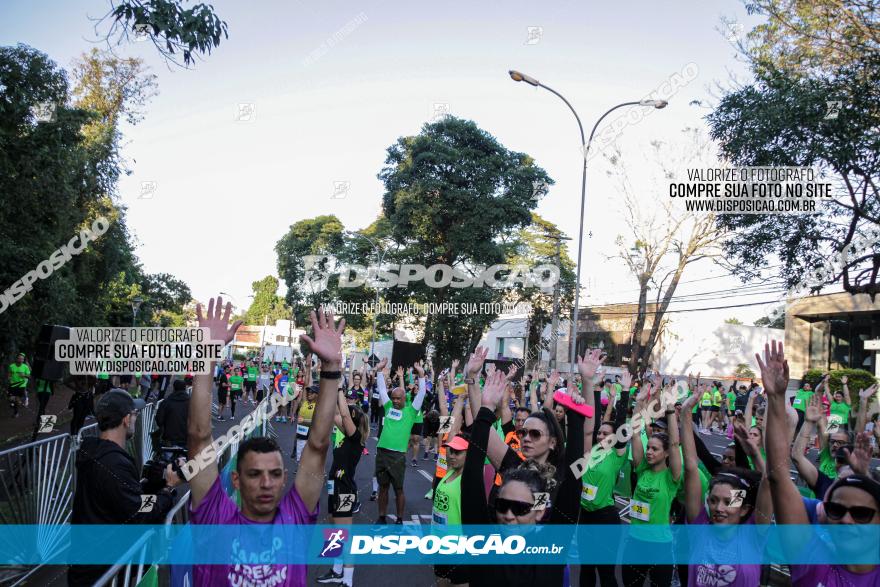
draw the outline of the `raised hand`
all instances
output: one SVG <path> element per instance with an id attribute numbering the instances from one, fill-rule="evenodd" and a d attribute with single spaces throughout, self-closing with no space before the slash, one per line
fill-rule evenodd
<path id="1" fill-rule="evenodd" d="M 848 382 L 848 377 L 845 375 L 841 377 L 841 384 L 846 385 Z"/>
<path id="2" fill-rule="evenodd" d="M 548 380 L 548 391 L 552 392 L 555 390 L 557 385 L 560 378 L 560 374 L 555 368 L 550 374 Z"/>
<path id="3" fill-rule="evenodd" d="M 488 354 L 488 348 L 482 347 L 480 346 L 475 349 L 474 353 L 472 353 L 468 362 L 465 368 L 467 377 L 472 378 L 476 378 L 482 368 Z"/>
<path id="4" fill-rule="evenodd" d="M 377 372 L 384 372 L 385 369 L 388 363 L 388 357 L 384 358 L 378 363 L 376 368 Z"/>
<path id="5" fill-rule="evenodd" d="M 421 361 L 417 361 L 413 366 L 413 367 L 417 374 L 419 378 L 423 378 L 425 376 L 425 372 Z"/>
<path id="6" fill-rule="evenodd" d="M 740 444 L 747 455 L 754 458 L 759 452 L 758 440 L 750 438 L 748 432 L 744 419 L 739 417 L 734 420 L 734 435 L 737 440 L 739 440 Z"/>
<path id="7" fill-rule="evenodd" d="M 875 394 L 877 386 L 876 384 L 872 384 L 869 388 L 859 391 L 859 396 L 861 399 L 868 400 Z"/>
<path id="8" fill-rule="evenodd" d="M 222 297 L 217 297 L 215 306 L 215 299 L 211 298 L 208 305 L 207 314 L 203 317 L 201 304 L 197 304 L 196 313 L 199 328 L 209 328 L 210 336 L 210 340 L 222 341 L 225 344 L 230 343 L 234 338 L 236 332 L 243 322 L 238 320 L 230 328 L 229 323 L 229 318 L 232 312 L 232 304 L 228 303 L 223 308 L 223 302 Z"/>
<path id="9" fill-rule="evenodd" d="M 342 361 L 341 349 L 342 345 L 341 336 L 345 327 L 345 318 L 340 319 L 338 325 L 334 325 L 334 317 L 332 312 L 318 312 L 312 311 L 310 315 L 313 331 L 313 338 L 305 334 L 300 335 L 300 340 L 308 345 L 312 352 L 316 354 L 322 361 L 322 368 L 338 368 Z"/>
<path id="10" fill-rule="evenodd" d="M 497 370 L 495 373 L 487 376 L 481 395 L 481 405 L 494 410 L 503 398 L 507 383 L 504 374 Z"/>
<path id="11" fill-rule="evenodd" d="M 604 360 L 602 349 L 593 349 L 588 351 L 581 357 L 576 358 L 579 372 L 585 384 L 591 383 L 599 367 Z"/>
<path id="12" fill-rule="evenodd" d="M 629 390 L 631 387 L 632 381 L 632 377 L 631 373 L 627 370 L 620 376 L 621 378 L 620 382 L 622 389 Z"/>
<path id="13" fill-rule="evenodd" d="M 870 435 L 864 431 L 857 434 L 853 451 L 843 449 L 847 457 L 847 462 L 855 473 L 863 475 L 868 475 L 872 452 L 872 448 L 870 442 Z"/>
<path id="14" fill-rule="evenodd" d="M 692 392 L 687 398 L 682 401 L 681 405 L 682 413 L 689 415 L 692 415 L 692 411 L 698 402 L 700 397 L 693 389 Z"/>
<path id="15" fill-rule="evenodd" d="M 507 381 L 512 381 L 516 375 L 518 371 L 518 366 L 515 364 L 511 364 L 511 365 L 508 370 L 506 377 Z"/>
<path id="16" fill-rule="evenodd" d="M 460 363 L 459 359 L 453 359 L 452 364 L 452 368 L 453 372 L 455 371 Z"/>
<path id="17" fill-rule="evenodd" d="M 763 386 L 769 398 L 780 400 L 784 400 L 786 390 L 789 380 L 789 367 L 784 355 L 784 348 L 783 344 L 774 340 L 772 344 L 765 344 L 764 356 L 763 360 L 759 353 L 755 355 L 760 369 Z"/>
<path id="18" fill-rule="evenodd" d="M 808 404 L 805 411 L 805 420 L 814 423 L 818 422 L 822 418 L 821 402 L 818 394 L 815 394 L 810 397 Z"/>

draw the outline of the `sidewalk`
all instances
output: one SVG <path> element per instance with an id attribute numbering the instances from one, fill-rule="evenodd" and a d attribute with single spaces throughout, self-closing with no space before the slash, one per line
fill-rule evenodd
<path id="1" fill-rule="evenodd" d="M 29 407 L 20 409 L 20 416 L 14 419 L 5 390 L 0 396 L 0 449 L 7 449 L 17 445 L 30 442 L 36 422 L 38 404 L 35 392 L 29 391 Z M 74 391 L 58 382 L 55 387 L 56 391 L 50 399 L 46 407 L 46 414 L 57 415 L 57 419 L 55 427 L 56 432 L 69 432 L 69 423 L 72 417 L 72 410 L 66 409 Z M 37 439 L 46 438 L 49 434 L 40 434 Z M 93 421 L 89 419 L 87 423 Z"/>

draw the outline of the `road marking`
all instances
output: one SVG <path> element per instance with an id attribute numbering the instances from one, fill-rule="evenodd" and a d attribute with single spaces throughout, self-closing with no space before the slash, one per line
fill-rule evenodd
<path id="1" fill-rule="evenodd" d="M 402 524 L 405 525 L 416 525 L 431 524 L 432 520 L 432 515 L 415 515 L 415 514 L 411 516 L 411 520 L 403 521 Z"/>
<path id="2" fill-rule="evenodd" d="M 428 473 L 421 469 L 418 469 L 418 473 L 419 473 L 429 481 L 433 482 L 433 477 Z"/>

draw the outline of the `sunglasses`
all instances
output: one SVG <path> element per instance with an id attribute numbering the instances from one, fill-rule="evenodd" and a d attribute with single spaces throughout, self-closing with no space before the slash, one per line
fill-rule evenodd
<path id="1" fill-rule="evenodd" d="M 544 434 L 540 429 L 533 428 L 531 429 L 523 429 L 516 431 L 517 435 L 521 437 L 526 436 L 533 441 L 537 441 L 541 439 Z"/>
<path id="2" fill-rule="evenodd" d="M 503 514 L 509 511 L 513 513 L 513 515 L 518 517 L 527 515 L 533 509 L 533 505 L 534 504 L 515 500 L 511 500 L 498 497 L 495 501 L 495 508 L 497 513 Z"/>
<path id="3" fill-rule="evenodd" d="M 854 522 L 858 524 L 866 524 L 871 522 L 878 511 L 866 506 L 856 506 L 848 507 L 835 502 L 824 502 L 824 509 L 829 519 L 837 521 L 842 519 L 848 511 Z"/>

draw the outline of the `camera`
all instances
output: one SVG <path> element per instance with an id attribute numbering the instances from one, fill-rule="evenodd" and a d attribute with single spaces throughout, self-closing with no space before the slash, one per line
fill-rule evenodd
<path id="1" fill-rule="evenodd" d="M 153 494 L 157 493 L 166 487 L 165 471 L 170 463 L 174 472 L 182 481 L 185 480 L 179 462 L 180 457 L 186 458 L 187 449 L 180 447 L 162 447 L 154 453 L 153 457 L 143 465 L 141 476 L 141 483 L 142 489 L 145 494 Z"/>

